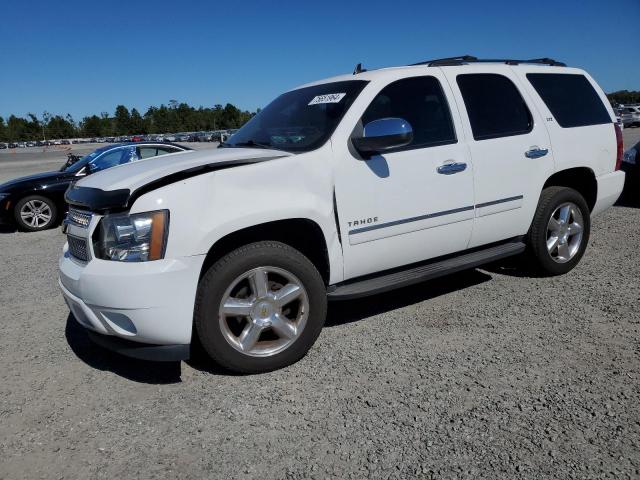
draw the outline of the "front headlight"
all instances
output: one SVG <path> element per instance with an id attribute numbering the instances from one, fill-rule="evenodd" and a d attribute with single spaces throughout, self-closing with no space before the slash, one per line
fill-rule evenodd
<path id="1" fill-rule="evenodd" d="M 623 158 L 623 162 L 634 165 L 637 163 L 637 150 L 634 148 L 632 148 L 627 151 L 624 154 Z"/>
<path id="2" fill-rule="evenodd" d="M 95 257 L 106 260 L 129 262 L 142 262 L 162 259 L 165 253 L 169 222 L 169 212 L 165 210 L 133 214 L 114 214 L 105 216 L 101 221 L 97 230 L 94 245 Z"/>

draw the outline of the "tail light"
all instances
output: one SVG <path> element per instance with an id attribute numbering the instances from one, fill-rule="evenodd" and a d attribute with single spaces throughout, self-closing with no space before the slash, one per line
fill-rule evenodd
<path id="1" fill-rule="evenodd" d="M 624 147 L 623 146 L 623 137 L 622 132 L 620 126 L 616 123 L 614 123 L 617 145 L 617 154 L 616 158 L 615 171 L 620 170 L 622 164 Z"/>

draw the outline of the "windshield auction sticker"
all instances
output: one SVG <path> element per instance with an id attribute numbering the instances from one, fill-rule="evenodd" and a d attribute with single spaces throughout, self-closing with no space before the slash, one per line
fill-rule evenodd
<path id="1" fill-rule="evenodd" d="M 331 103 L 339 103 L 346 95 L 346 93 L 334 93 L 330 94 L 319 95 L 315 97 L 310 101 L 308 105 L 313 105 Z"/>

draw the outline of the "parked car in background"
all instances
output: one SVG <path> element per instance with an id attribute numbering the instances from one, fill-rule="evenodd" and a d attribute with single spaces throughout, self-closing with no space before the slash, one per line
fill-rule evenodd
<path id="1" fill-rule="evenodd" d="M 636 106 L 625 106 L 620 108 L 620 117 L 622 122 L 625 127 L 633 127 L 640 126 L 640 107 Z"/>
<path id="2" fill-rule="evenodd" d="M 347 299 L 372 295 L 526 252 L 541 275 L 557 275 L 569 272 L 579 263 L 588 245 L 592 217 L 612 206 L 623 189 L 622 136 L 604 92 L 586 72 L 549 59 L 480 61 L 473 57 L 456 57 L 396 68 L 361 71 L 304 85 L 280 95 L 218 149 L 188 152 L 180 165 L 167 158 L 131 164 L 80 181 L 67 191 L 70 224 L 60 263 L 60 286 L 72 313 L 96 343 L 132 356 L 175 361 L 189 356 L 191 342 L 196 340 L 215 361 L 234 372 L 252 373 L 270 371 L 298 361 L 314 344 L 325 321 L 328 299 Z M 571 296 L 567 282 L 555 282 Z"/>
<path id="3" fill-rule="evenodd" d="M 0 149 L 7 149 L 8 147 L 9 146 L 5 143 L 0 143 Z"/>
<path id="4" fill-rule="evenodd" d="M 46 229 L 55 225 L 67 208 L 64 199 L 64 194 L 69 185 L 79 179 L 115 166 L 122 165 L 139 160 L 162 155 L 187 151 L 189 148 L 181 145 L 162 143 L 137 143 L 133 144 L 119 144 L 102 147 L 76 161 L 71 159 L 59 171 L 47 172 L 16 179 L 0 185 L 0 223 L 11 223 L 26 231 L 37 231 Z"/>
<path id="5" fill-rule="evenodd" d="M 616 121 L 622 132 L 623 129 L 624 131 L 624 124 L 622 120 L 621 113 L 619 108 L 613 108 L 614 113 Z"/>

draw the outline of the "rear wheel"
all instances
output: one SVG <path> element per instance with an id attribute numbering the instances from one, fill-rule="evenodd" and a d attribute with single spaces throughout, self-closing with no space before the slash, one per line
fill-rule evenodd
<path id="1" fill-rule="evenodd" d="M 326 317 L 326 289 L 321 276 L 313 264 L 301 253 L 287 245 L 277 242 L 260 242 L 241 247 L 220 259 L 205 273 L 198 288 L 194 320 L 199 339 L 206 352 L 219 364 L 233 371 L 244 373 L 256 373 L 269 371 L 294 363 L 306 354 L 318 337 Z"/>
<path id="2" fill-rule="evenodd" d="M 528 237 L 528 241 L 532 259 L 536 267 L 543 273 L 551 275 L 557 275 L 567 273 L 575 267 L 583 256 L 588 242 L 590 231 L 590 213 L 584 197 L 574 189 L 554 186 L 543 190 L 538 206 Z"/>
<path id="3" fill-rule="evenodd" d="M 27 231 L 38 231 L 47 229 L 53 226 L 57 218 L 57 209 L 54 202 L 44 196 L 33 195 L 24 198 L 17 202 L 14 212 L 15 219 L 20 229 Z"/>

